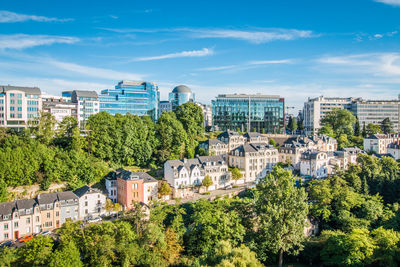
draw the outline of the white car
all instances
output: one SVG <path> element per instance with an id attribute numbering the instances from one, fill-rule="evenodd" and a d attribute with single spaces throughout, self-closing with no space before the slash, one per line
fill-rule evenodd
<path id="1" fill-rule="evenodd" d="M 97 218 L 92 218 L 87 220 L 88 223 L 93 223 L 100 222 L 103 220 L 99 217 L 95 217 Z"/>

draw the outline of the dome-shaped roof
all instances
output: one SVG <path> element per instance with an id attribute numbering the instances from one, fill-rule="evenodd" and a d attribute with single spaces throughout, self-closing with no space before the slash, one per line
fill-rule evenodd
<path id="1" fill-rule="evenodd" d="M 176 86 L 172 91 L 172 93 L 190 93 L 192 92 L 190 88 L 184 85 L 178 85 L 180 86 Z"/>

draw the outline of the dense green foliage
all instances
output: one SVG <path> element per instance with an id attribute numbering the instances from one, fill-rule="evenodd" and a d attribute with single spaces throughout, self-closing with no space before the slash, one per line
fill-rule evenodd
<path id="1" fill-rule="evenodd" d="M 140 117 L 131 114 L 123 115 L 118 114 L 114 116 L 104 112 L 89 116 L 84 136 L 78 127 L 76 119 L 72 117 L 67 117 L 56 127 L 56 120 L 48 113 L 42 113 L 38 125 L 18 133 L 1 130 L 0 135 L 0 202 L 8 199 L 6 187 L 23 185 L 40 184 L 43 189 L 47 189 L 51 183 L 67 182 L 70 188 L 74 189 L 83 185 L 97 182 L 108 172 L 110 167 L 133 166 L 159 168 L 166 160 L 184 157 L 194 157 L 194 151 L 198 144 L 196 137 L 203 134 L 203 114 L 200 107 L 192 103 L 187 103 L 177 108 L 175 112 L 163 113 L 156 124 L 148 116 Z"/>

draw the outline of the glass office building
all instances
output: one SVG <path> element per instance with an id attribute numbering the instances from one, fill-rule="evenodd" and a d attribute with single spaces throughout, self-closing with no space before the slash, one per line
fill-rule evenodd
<path id="1" fill-rule="evenodd" d="M 159 103 L 160 95 L 158 87 L 155 83 L 147 82 L 120 81 L 115 87 L 115 89 L 108 89 L 102 90 L 99 96 L 100 106 L 100 111 L 105 111 L 113 115 L 118 113 L 123 115 L 129 113 L 135 115 L 142 116 L 147 115 L 151 117 L 154 121 L 158 119 L 159 113 Z"/>
<path id="2" fill-rule="evenodd" d="M 253 131 L 255 130 L 262 133 L 284 133 L 284 99 L 279 96 L 271 95 L 265 95 L 257 94 L 253 95 L 243 94 L 225 94 L 223 95 L 218 95 L 215 100 L 212 101 L 212 116 L 214 129 L 223 131 L 228 130 Z"/>
<path id="3" fill-rule="evenodd" d="M 194 102 L 195 100 L 195 96 L 192 92 L 190 88 L 184 85 L 179 85 L 174 88 L 170 94 L 169 92 L 169 101 L 172 105 L 172 109 L 175 110 L 177 106 L 184 104 L 188 102 Z"/>

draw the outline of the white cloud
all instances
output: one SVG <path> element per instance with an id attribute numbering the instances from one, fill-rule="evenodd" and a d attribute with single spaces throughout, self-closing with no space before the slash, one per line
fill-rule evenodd
<path id="1" fill-rule="evenodd" d="M 291 29 L 273 29 L 262 31 L 247 31 L 237 30 L 215 29 L 190 29 L 187 31 L 191 32 L 190 37 L 195 38 L 216 38 L 233 39 L 242 40 L 257 44 L 265 43 L 280 40 L 293 40 L 303 38 L 309 38 L 313 37 L 312 31 L 301 30 Z"/>
<path id="2" fill-rule="evenodd" d="M 136 74 L 125 72 L 116 71 L 109 69 L 93 67 L 86 66 L 77 64 L 53 60 L 48 60 L 45 62 L 59 69 L 65 70 L 71 72 L 80 74 L 83 76 L 87 76 L 99 78 L 103 79 L 118 80 L 124 80 L 122 79 L 131 80 L 142 80 L 145 75 Z"/>
<path id="3" fill-rule="evenodd" d="M 245 63 L 241 64 L 234 65 L 218 66 L 207 67 L 198 69 L 200 71 L 236 71 L 250 69 L 259 66 L 267 65 L 272 64 L 288 64 L 293 63 L 293 60 L 289 59 L 285 59 L 283 60 L 261 60 L 249 61 Z"/>
<path id="4" fill-rule="evenodd" d="M 396 6 L 400 6 L 400 0 L 376 0 L 374 1 L 390 5 Z"/>
<path id="5" fill-rule="evenodd" d="M 15 34 L 10 35 L 0 35 L 0 49 L 21 49 L 38 46 L 45 45 L 51 45 L 56 43 L 71 44 L 78 42 L 80 38 L 65 36 L 39 35 Z"/>
<path id="6" fill-rule="evenodd" d="M 352 55 L 333 57 L 324 57 L 319 59 L 318 62 L 325 64 L 336 65 L 341 65 L 348 68 L 345 69 L 346 72 L 361 72 L 376 76 L 396 76 L 400 75 L 400 53 L 372 53 L 370 54 L 366 54 Z"/>
<path id="7" fill-rule="evenodd" d="M 62 19 L 49 17 L 32 15 L 20 14 L 8 11 L 2 10 L 0 10 L 0 23 L 6 23 L 23 22 L 27 21 L 48 22 L 62 22 L 71 21 L 74 19 Z"/>
<path id="8" fill-rule="evenodd" d="M 146 61 L 157 60 L 174 58 L 191 57 L 202 57 L 212 55 L 215 53 L 212 49 L 204 48 L 200 50 L 185 51 L 157 56 L 136 58 L 135 61 Z"/>
<path id="9" fill-rule="evenodd" d="M 258 44 L 281 40 L 292 40 L 304 38 L 310 38 L 318 36 L 313 33 L 314 32 L 308 30 L 286 29 L 280 28 L 257 30 L 244 30 L 222 29 L 189 28 L 175 28 L 153 29 L 143 29 L 125 28 L 121 29 L 115 28 L 101 28 L 99 29 L 119 33 L 145 33 L 149 34 L 156 33 L 178 33 L 190 38 L 199 39 L 209 38 L 228 39 L 233 39 L 247 41 L 253 43 Z"/>

